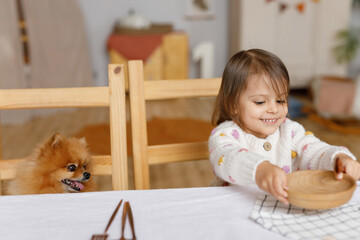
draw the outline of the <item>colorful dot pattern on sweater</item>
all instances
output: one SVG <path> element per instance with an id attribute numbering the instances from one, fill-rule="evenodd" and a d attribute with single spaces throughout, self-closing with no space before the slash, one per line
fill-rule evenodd
<path id="1" fill-rule="evenodd" d="M 233 183 L 235 183 L 235 180 L 230 176 L 229 175 L 229 180 Z"/>
<path id="2" fill-rule="evenodd" d="M 216 128 L 211 131 L 211 135 L 214 135 L 217 130 Z"/>
<path id="3" fill-rule="evenodd" d="M 235 129 L 234 129 L 231 134 L 235 139 L 238 139 L 239 137 L 239 132 Z"/>
<path id="4" fill-rule="evenodd" d="M 223 166 L 222 165 L 224 161 L 224 157 L 223 156 L 219 158 L 218 163 L 219 166 Z"/>
<path id="5" fill-rule="evenodd" d="M 287 165 L 283 166 L 282 170 L 283 169 L 285 173 L 289 173 L 290 171 L 290 167 Z"/>
<path id="6" fill-rule="evenodd" d="M 242 148 L 237 151 L 239 152 L 248 152 L 248 149 L 244 148 Z"/>

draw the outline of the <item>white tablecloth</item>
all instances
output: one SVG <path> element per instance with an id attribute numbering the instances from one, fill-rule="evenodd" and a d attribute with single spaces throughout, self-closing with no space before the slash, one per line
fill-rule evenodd
<path id="1" fill-rule="evenodd" d="M 267 230 L 250 218 L 251 213 L 258 196 L 264 193 L 255 187 L 216 187 L 135 191 L 120 191 L 66 194 L 25 195 L 21 196 L 0 196 L 0 239 L 8 240 L 35 239 L 90 240 L 93 233 L 102 233 L 112 213 L 120 199 L 130 202 L 133 211 L 136 235 L 138 240 L 149 239 L 163 240 L 176 239 L 182 240 L 197 239 L 253 239 L 280 240 L 286 238 L 278 233 Z M 122 210 L 122 206 L 109 230 L 110 239 L 119 239 Z M 350 204 L 360 200 L 360 191 L 356 190 Z M 131 237 L 130 225 L 126 225 L 125 237 Z"/>
<path id="2" fill-rule="evenodd" d="M 167 240 L 172 239 L 186 240 L 193 239 L 258 239 L 275 240 L 286 239 L 279 234 L 267 230 L 249 218 L 250 214 L 255 202 L 256 198 L 261 192 L 255 188 L 221 187 L 209 187 L 207 188 L 171 189 L 161 190 L 127 191 L 95 192 L 91 193 L 6 196 L 0 196 L 0 239 L 9 240 L 33 239 L 90 240 L 93 233 L 102 233 L 112 213 L 120 199 L 130 202 L 133 212 L 137 239 Z M 110 239 L 119 239 L 122 208 L 121 208 L 108 232 L 110 233 Z M 131 237 L 130 225 L 126 225 L 125 237 Z"/>

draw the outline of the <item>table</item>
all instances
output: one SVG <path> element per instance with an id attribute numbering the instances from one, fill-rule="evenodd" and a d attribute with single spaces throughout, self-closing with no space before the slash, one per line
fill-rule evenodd
<path id="1" fill-rule="evenodd" d="M 278 234 L 265 229 L 250 219 L 249 216 L 256 198 L 262 192 L 255 187 L 241 187 L 232 186 L 226 187 L 191 188 L 181 189 L 146 190 L 113 191 L 70 194 L 48 194 L 38 195 L 0 196 L 0 238 L 9 240 L 14 239 L 74 239 L 78 240 L 91 239 L 92 234 L 103 232 L 108 220 L 120 199 L 130 202 L 133 212 L 137 239 L 180 239 L 260 239 L 275 240 L 286 239 Z M 122 207 L 109 230 L 110 239 L 119 239 Z M 130 225 L 126 225 L 125 237 L 131 237 Z M 356 191 L 353 198 L 360 195 L 360 191 Z"/>
<path id="2" fill-rule="evenodd" d="M 127 63 L 130 60 L 143 60 L 144 64 L 144 79 L 149 80 L 176 79 L 188 79 L 188 70 L 189 46 L 187 33 L 181 32 L 169 32 L 171 33 L 159 34 L 146 34 L 142 35 L 138 34 L 111 34 L 108 39 L 107 44 L 110 61 L 109 63 L 124 64 L 124 73 L 126 88 L 128 90 L 128 82 L 127 75 L 128 70 Z"/>

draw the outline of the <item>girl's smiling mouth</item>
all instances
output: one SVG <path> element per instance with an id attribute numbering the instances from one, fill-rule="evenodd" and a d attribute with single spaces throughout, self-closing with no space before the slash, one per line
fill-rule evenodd
<path id="1" fill-rule="evenodd" d="M 274 118 L 272 119 L 259 119 L 263 122 L 268 123 L 277 123 L 278 119 L 279 118 Z"/>

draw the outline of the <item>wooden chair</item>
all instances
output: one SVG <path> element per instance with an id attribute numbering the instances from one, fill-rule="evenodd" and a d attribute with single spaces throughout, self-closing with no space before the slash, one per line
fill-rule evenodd
<path id="1" fill-rule="evenodd" d="M 112 186 L 113 190 L 127 190 L 128 186 L 126 136 L 125 90 L 123 65 L 110 64 L 108 68 L 109 80 L 109 86 L 101 87 L 56 88 L 28 89 L 0 89 L 0 110 L 15 109 L 52 108 L 83 107 L 109 107 L 110 116 L 111 148 L 111 155 L 101 156 L 93 156 L 94 166 L 93 175 L 112 175 Z M 0 180 L 8 180 L 15 177 L 16 169 L 17 164 L 24 159 L 1 159 L 1 141 L 0 144 Z"/>
<path id="2" fill-rule="evenodd" d="M 128 62 L 129 78 L 129 90 L 130 100 L 131 122 L 132 139 L 133 153 L 135 189 L 150 189 L 149 168 L 150 165 L 194 160 L 202 160 L 208 158 L 208 149 L 207 142 L 183 143 L 175 144 L 153 145 L 149 146 L 148 143 L 146 111 L 146 100 L 160 100 L 182 98 L 200 97 L 211 96 L 216 96 L 220 87 L 221 82 L 221 78 L 207 79 L 193 79 L 171 80 L 144 80 L 143 69 L 143 65 L 142 61 L 137 60 Z"/>

